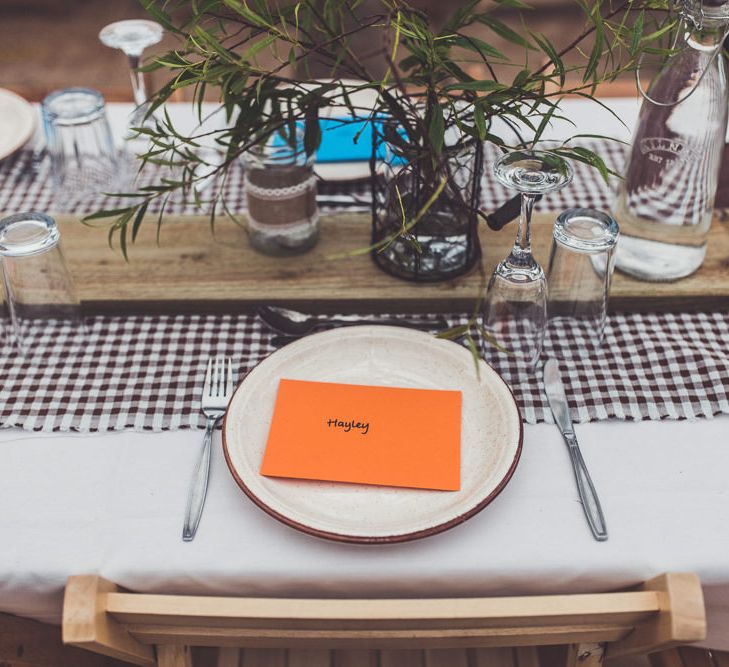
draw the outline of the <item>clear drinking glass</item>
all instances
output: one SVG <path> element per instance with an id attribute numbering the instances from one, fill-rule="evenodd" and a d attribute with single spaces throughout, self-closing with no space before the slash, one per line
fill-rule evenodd
<path id="1" fill-rule="evenodd" d="M 154 21 L 131 19 L 118 21 L 107 25 L 99 32 L 99 39 L 106 46 L 123 51 L 127 57 L 129 66 L 134 100 L 136 107 L 129 120 L 129 127 L 127 138 L 137 136 L 130 128 L 143 126 L 147 108 L 147 97 L 144 74 L 138 70 L 145 49 L 160 42 L 164 33 L 163 27 Z"/>
<path id="2" fill-rule="evenodd" d="M 109 192 L 119 189 L 119 159 L 115 149 L 105 110 L 104 99 L 98 91 L 86 88 L 68 88 L 49 94 L 43 101 L 41 107 L 44 131 L 51 163 L 51 177 L 57 192 L 72 199 L 87 195 Z"/>
<path id="3" fill-rule="evenodd" d="M 244 155 L 245 173 L 244 182 L 247 200 L 249 237 L 253 247 L 263 253 L 276 256 L 285 256 L 306 252 L 317 243 L 319 231 L 319 213 L 316 199 L 317 191 L 317 181 L 313 171 L 314 156 L 307 156 L 303 149 L 303 131 L 297 135 L 293 146 L 277 135 L 254 147 Z"/>
<path id="4" fill-rule="evenodd" d="M 563 212 L 555 223 L 547 273 L 549 295 L 548 306 L 548 322 L 545 336 L 544 353 L 546 357 L 561 359 L 588 357 L 593 354 L 602 343 L 606 324 L 607 304 L 619 232 L 618 225 L 614 219 L 604 212 L 593 209 L 573 208 Z"/>
<path id="5" fill-rule="evenodd" d="M 80 328 L 82 320 L 79 300 L 59 246 L 60 234 L 54 219 L 47 215 L 36 212 L 24 212 L 0 219 L 0 258 L 5 296 L 10 318 L 11 329 L 16 343 L 23 353 L 36 351 L 33 342 L 37 325 L 41 323 L 43 330 L 49 325 L 69 325 Z"/>
<path id="6" fill-rule="evenodd" d="M 570 183 L 573 176 L 572 168 L 566 160 L 548 151 L 519 150 L 508 153 L 500 157 L 494 165 L 494 174 L 501 183 L 521 193 L 521 214 L 515 243 L 509 256 L 498 264 L 491 278 L 486 295 L 482 320 L 484 329 L 493 337 L 497 345 L 515 357 L 517 361 L 532 367 L 537 363 L 541 350 L 546 322 L 547 286 L 544 272 L 540 264 L 533 257 L 531 247 L 531 220 L 533 207 L 537 196 L 558 190 Z"/>

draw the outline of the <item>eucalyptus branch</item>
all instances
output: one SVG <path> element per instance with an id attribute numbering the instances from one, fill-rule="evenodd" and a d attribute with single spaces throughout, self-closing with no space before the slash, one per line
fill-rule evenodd
<path id="1" fill-rule="evenodd" d="M 206 93 L 217 89 L 228 126 L 211 130 L 201 127 L 184 136 L 168 120 L 143 133 L 150 138 L 150 148 L 140 159 L 140 168 L 159 164 L 178 171 L 130 194 L 135 203 L 94 214 L 88 220 L 111 218 L 110 240 L 119 235 L 119 246 L 126 255 L 128 229 L 132 242 L 151 202 L 162 203 L 162 211 L 175 192 L 192 198 L 194 203 L 211 205 L 211 224 L 219 208 L 231 215 L 220 190 L 208 202 L 194 187 L 205 177 L 226 184 L 232 169 L 245 153 L 277 132 L 292 142 L 296 126 L 304 124 L 306 153 L 315 152 L 322 137 L 318 119 L 322 108 L 334 106 L 346 108 L 354 123 L 386 121 L 396 128 L 392 137 L 409 168 L 421 174 L 422 190 L 410 207 L 446 198 L 463 208 L 470 205 L 462 194 L 440 183 L 452 180 L 446 157 L 471 141 L 487 141 L 506 149 L 510 143 L 496 134 L 491 120 L 499 116 L 523 144 L 520 128 L 538 137 L 551 120 L 561 117 L 558 109 L 561 98 L 569 93 L 593 100 L 596 86 L 630 70 L 671 25 L 657 18 L 651 29 L 644 25 L 644 10 L 664 6 L 669 0 L 622 0 L 614 7 L 605 0 L 576 0 L 586 13 L 586 26 L 565 46 L 557 50 L 546 37 L 513 27 L 482 10 L 475 0 L 458 4 L 444 28 L 436 34 L 425 15 L 403 0 L 380 0 L 380 9 L 365 16 L 351 0 L 279 0 L 278 4 L 244 0 L 209 0 L 185 5 L 164 0 L 142 0 L 151 15 L 181 39 L 183 46 L 157 58 L 146 70 L 168 71 L 171 79 L 150 98 L 150 114 L 163 105 L 176 90 L 192 86 L 200 118 Z M 372 53 L 379 52 L 387 73 L 375 78 L 351 46 L 353 37 L 365 30 L 379 45 Z M 363 81 L 355 86 L 303 80 L 286 70 L 307 67 L 313 58 L 331 70 L 334 79 L 345 77 Z M 489 34 L 525 49 L 525 63 L 513 62 L 496 49 Z M 219 164 L 208 164 L 196 154 L 199 144 L 211 140 L 226 154 Z M 397 236 L 407 239 L 422 216 L 407 210 Z M 605 173 L 606 168 L 596 155 L 570 148 L 573 157 Z M 377 100 L 365 110 L 349 98 L 352 92 L 371 89 Z M 528 53 L 536 49 L 549 57 L 546 63 L 530 67 Z M 483 78 L 475 78 L 464 69 L 473 62 L 485 69 Z M 562 59 L 571 52 L 583 55 L 581 64 L 567 65 Z M 498 75 L 495 66 L 515 68 L 513 79 Z M 455 128 L 461 138 L 453 145 L 446 145 L 446 134 Z M 487 34 L 471 35 L 469 26 L 482 25 Z M 591 35 L 597 35 L 591 51 L 581 47 Z M 565 81 L 566 74 L 582 74 L 581 82 Z"/>
<path id="2" fill-rule="evenodd" d="M 597 28 L 596 25 L 592 25 L 581 33 L 556 54 L 561 58 L 574 49 L 585 39 L 595 32 Z M 604 18 L 606 21 L 622 12 L 634 11 L 638 9 L 643 9 L 643 6 L 634 6 L 633 0 L 624 0 L 618 7 L 608 13 Z M 548 69 L 550 63 L 546 63 L 534 73 L 538 75 L 542 73 Z"/>

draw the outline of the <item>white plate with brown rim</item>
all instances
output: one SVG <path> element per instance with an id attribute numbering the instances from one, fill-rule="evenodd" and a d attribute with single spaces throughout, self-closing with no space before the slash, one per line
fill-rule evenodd
<path id="1" fill-rule="evenodd" d="M 10 156 L 25 145 L 31 138 L 36 126 L 36 114 L 31 104 L 15 93 L 9 90 L 0 88 L 0 160 Z"/>
<path id="2" fill-rule="evenodd" d="M 434 337 L 427 333 L 399 327 L 368 325 L 341 328 L 307 336 L 278 350 L 253 369 L 239 385 L 230 402 L 223 427 L 223 450 L 231 473 L 245 494 L 264 511 L 291 527 L 322 538 L 351 543 L 372 544 L 400 542 L 429 536 L 456 526 L 482 510 L 496 497 L 512 476 L 521 454 L 523 433 L 521 416 L 509 387 L 493 369 L 481 360 L 478 373 L 471 353 L 461 345 Z M 260 471 L 280 378 L 365 385 L 457 390 L 462 392 L 461 463 L 461 487 L 459 491 L 438 491 L 266 477 Z"/>

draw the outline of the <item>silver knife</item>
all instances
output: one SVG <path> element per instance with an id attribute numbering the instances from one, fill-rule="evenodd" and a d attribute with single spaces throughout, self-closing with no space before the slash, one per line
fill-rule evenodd
<path id="1" fill-rule="evenodd" d="M 544 365 L 544 385 L 552 413 L 567 445 L 574 471 L 578 491 L 588 523 L 595 539 L 599 541 L 604 541 L 608 539 L 607 528 L 598 496 L 581 453 L 570 416 L 564 388 L 559 373 L 559 368 L 556 360 L 550 359 Z"/>

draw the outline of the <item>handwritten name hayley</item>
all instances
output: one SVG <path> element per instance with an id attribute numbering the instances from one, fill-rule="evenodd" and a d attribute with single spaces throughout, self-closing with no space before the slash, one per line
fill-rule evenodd
<path id="1" fill-rule="evenodd" d="M 365 423 L 353 420 L 347 421 L 335 418 L 327 420 L 327 426 L 331 428 L 340 428 L 344 430 L 344 432 L 349 432 L 353 430 L 359 430 L 362 435 L 367 435 L 369 428 L 369 422 Z"/>

